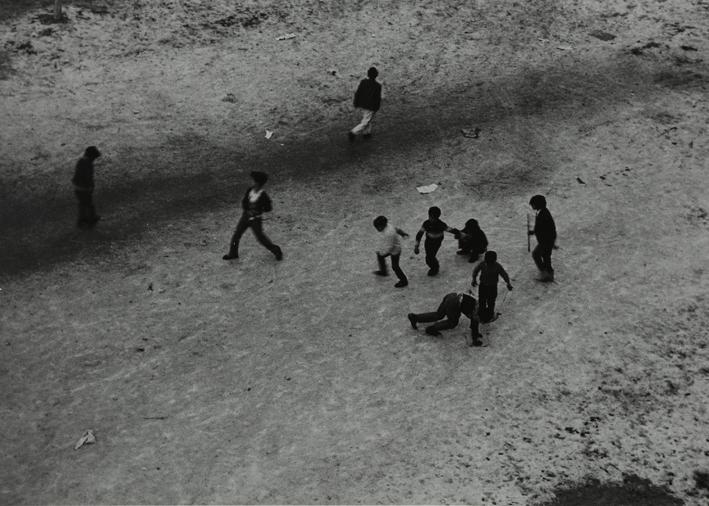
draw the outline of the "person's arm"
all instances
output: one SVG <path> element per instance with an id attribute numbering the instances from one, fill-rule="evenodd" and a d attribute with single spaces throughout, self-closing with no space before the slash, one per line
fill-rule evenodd
<path id="1" fill-rule="evenodd" d="M 414 251 L 415 254 L 419 254 L 420 248 L 419 250 L 420 244 L 420 242 L 422 238 L 425 233 L 425 229 L 422 226 L 417 233 L 415 238 L 416 240 Z"/>
<path id="2" fill-rule="evenodd" d="M 500 275 L 506 283 L 507 287 L 508 290 L 512 290 L 513 288 L 511 284 L 510 279 L 507 272 L 505 270 L 499 263 L 498 266 L 498 271 Z"/>
<path id="3" fill-rule="evenodd" d="M 355 108 L 359 107 L 363 90 L 364 85 L 364 81 L 361 81 L 359 84 L 354 96 L 353 104 Z"/>
<path id="4" fill-rule="evenodd" d="M 402 230 L 398 228 L 395 228 L 397 234 L 400 236 L 404 238 L 409 237 L 409 234 Z"/>
<path id="5" fill-rule="evenodd" d="M 264 219 L 270 219 L 270 214 L 272 210 L 272 202 L 270 198 L 266 192 L 263 192 L 260 198 L 261 202 L 260 203 L 260 212 L 258 216 Z"/>
<path id="6" fill-rule="evenodd" d="M 477 286 L 477 276 L 481 269 L 483 264 L 483 262 L 479 262 L 476 266 L 473 271 L 472 276 L 472 286 Z"/>

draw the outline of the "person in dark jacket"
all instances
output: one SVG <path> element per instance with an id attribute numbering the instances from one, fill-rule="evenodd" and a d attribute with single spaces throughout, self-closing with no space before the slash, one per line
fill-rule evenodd
<path id="1" fill-rule="evenodd" d="M 72 181 L 78 202 L 78 216 L 77 225 L 81 228 L 92 228 L 99 221 L 100 217 L 96 213 L 93 202 L 94 180 L 94 161 L 102 155 L 95 146 L 89 146 L 77 163 Z"/>
<path id="2" fill-rule="evenodd" d="M 380 109 L 381 101 L 382 85 L 376 79 L 378 75 L 378 70 L 374 67 L 370 67 L 367 73 L 368 78 L 362 80 L 359 85 L 354 97 L 354 107 L 361 110 L 362 114 L 362 121 L 349 132 L 349 138 L 352 142 L 358 134 L 362 133 L 365 139 L 371 137 L 371 131 L 372 123 L 375 113 Z"/>
<path id="3" fill-rule="evenodd" d="M 272 204 L 271 200 L 263 188 L 268 179 L 268 175 L 262 172 L 252 171 L 250 174 L 255 184 L 247 190 L 242 200 L 242 205 L 243 213 L 237 225 L 231 240 L 228 254 L 223 256 L 224 261 L 238 258 L 238 250 L 240 238 L 249 227 L 258 241 L 265 247 L 274 254 L 278 261 L 282 260 L 283 254 L 280 247 L 272 243 L 270 239 L 265 235 L 262 228 L 263 214 L 272 211 Z"/>
<path id="4" fill-rule="evenodd" d="M 474 219 L 470 219 L 466 221 L 464 228 L 460 232 L 458 241 L 459 245 L 458 255 L 468 255 L 470 264 L 478 260 L 480 255 L 486 251 L 488 246 L 488 241 L 486 236 L 479 226 L 478 221 Z"/>
<path id="5" fill-rule="evenodd" d="M 433 312 L 417 314 L 411 313 L 407 315 L 413 329 L 417 329 L 417 323 L 422 322 L 422 323 L 435 322 L 434 324 L 426 327 L 425 332 L 430 335 L 439 336 L 441 330 L 456 328 L 462 313 L 470 319 L 470 333 L 466 338 L 466 343 L 470 346 L 480 346 L 483 344 L 481 340 L 482 335 L 479 332 L 479 319 L 477 305 L 475 298 L 465 293 L 454 293 L 456 292 L 445 295 L 437 310 Z"/>
<path id="6" fill-rule="evenodd" d="M 419 251 L 420 242 L 425 233 L 424 247 L 426 255 L 425 259 L 426 263 L 429 268 L 428 275 L 433 276 L 439 273 L 440 265 L 436 257 L 437 253 L 441 246 L 444 238 L 444 232 L 448 232 L 458 236 L 460 232 L 450 227 L 440 219 L 441 213 L 440 208 L 434 206 L 429 208 L 428 213 L 428 219 L 424 221 L 420 229 L 416 235 L 416 243 L 414 249 L 414 253 L 418 255 Z"/>
<path id="7" fill-rule="evenodd" d="M 541 274 L 539 280 L 547 282 L 554 281 L 554 270 L 551 264 L 551 255 L 554 248 L 557 237 L 555 223 L 548 209 L 545 197 L 541 195 L 534 195 L 530 200 L 529 204 L 536 213 L 534 229 L 528 232 L 531 235 L 535 235 L 538 243 L 532 252 L 532 256 Z"/>
<path id="8" fill-rule="evenodd" d="M 487 251 L 484 257 L 484 261 L 478 264 L 474 269 L 472 275 L 472 286 L 474 287 L 478 285 L 477 278 L 480 273 L 480 281 L 478 294 L 479 306 L 479 313 L 481 322 L 486 323 L 495 320 L 495 304 L 497 296 L 497 287 L 500 276 L 506 283 L 508 291 L 513 289 L 509 276 L 503 267 L 497 261 L 497 253 L 494 251 Z"/>

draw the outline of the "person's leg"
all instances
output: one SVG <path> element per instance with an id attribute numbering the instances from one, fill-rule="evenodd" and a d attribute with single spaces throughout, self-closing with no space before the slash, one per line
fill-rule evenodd
<path id="1" fill-rule="evenodd" d="M 350 133 L 354 135 L 357 135 L 363 132 L 369 125 L 372 119 L 374 113 L 371 110 L 361 109 L 362 113 L 362 118 L 360 123 L 353 128 Z"/>
<path id="2" fill-rule="evenodd" d="M 425 330 L 427 334 L 434 335 L 439 335 L 440 331 L 454 328 L 458 325 L 459 317 L 453 319 L 449 316 L 444 319 L 438 321 L 432 325 L 428 326 Z"/>
<path id="3" fill-rule="evenodd" d="M 441 246 L 442 242 L 442 238 L 438 239 L 432 239 L 426 238 L 424 242 L 424 247 L 426 255 L 426 263 L 429 267 L 428 275 L 436 275 L 439 271 L 440 265 L 436 257 L 437 253 Z"/>
<path id="4" fill-rule="evenodd" d="M 532 252 L 532 257 L 537 267 L 540 271 L 544 271 L 545 265 L 542 257 L 543 255 L 543 249 L 541 245 L 537 244 Z"/>
<path id="5" fill-rule="evenodd" d="M 376 113 L 372 110 L 368 121 L 362 132 L 364 138 L 367 138 L 371 137 L 371 134 L 373 123 L 374 118 Z"/>
<path id="6" fill-rule="evenodd" d="M 240 239 L 243 234 L 250 225 L 250 223 L 246 215 L 242 215 L 236 227 L 231 239 L 230 244 L 230 248 L 228 254 L 224 255 L 223 259 L 227 260 L 235 258 L 238 258 L 238 251 Z"/>
<path id="7" fill-rule="evenodd" d="M 495 306 L 497 295 L 497 285 L 488 287 L 487 300 L 487 304 L 488 312 L 490 320 L 494 320 L 496 315 L 495 312 Z"/>
<path id="8" fill-rule="evenodd" d="M 398 277 L 399 281 L 395 286 L 398 287 L 403 287 L 407 285 L 408 281 L 406 276 L 400 267 L 399 262 L 400 254 L 393 255 L 392 253 L 391 257 L 392 269 Z"/>
<path id="9" fill-rule="evenodd" d="M 260 244 L 261 244 L 274 254 L 278 260 L 282 260 L 282 252 L 279 246 L 275 245 L 263 232 L 262 221 L 259 217 L 251 221 L 251 228 L 254 235 Z"/>
<path id="10" fill-rule="evenodd" d="M 385 259 L 385 256 L 383 256 L 378 253 L 377 252 L 377 257 L 378 265 L 379 269 L 374 273 L 381 276 L 386 276 L 388 275 L 388 271 Z"/>
<path id="11" fill-rule="evenodd" d="M 432 322 L 436 322 L 445 318 L 446 316 L 445 308 L 445 304 L 446 303 L 442 302 L 436 311 L 432 312 L 417 314 L 413 315 L 416 321 L 426 323 Z"/>
<path id="12" fill-rule="evenodd" d="M 486 291 L 485 286 L 481 284 L 478 290 L 478 313 L 479 317 L 482 322 L 486 322 L 488 318 L 488 311 L 487 304 Z"/>
<path id="13" fill-rule="evenodd" d="M 77 223 L 80 227 L 89 225 L 91 220 L 91 197 L 90 192 L 76 190 L 75 194 L 77 198 L 78 206 L 78 214 Z"/>

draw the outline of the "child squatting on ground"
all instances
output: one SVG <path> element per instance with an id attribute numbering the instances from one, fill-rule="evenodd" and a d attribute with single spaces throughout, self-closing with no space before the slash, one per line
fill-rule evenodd
<path id="1" fill-rule="evenodd" d="M 492 321 L 496 318 L 495 309 L 495 303 L 497 296 L 497 287 L 500 275 L 504 280 L 509 291 L 513 289 L 508 275 L 504 268 L 497 261 L 497 253 L 494 251 L 487 251 L 484 257 L 484 261 L 478 264 L 474 269 L 472 275 L 472 287 L 478 286 L 477 277 L 480 273 L 480 283 L 478 292 L 479 308 L 479 314 L 481 322 L 486 323 Z"/>
<path id="2" fill-rule="evenodd" d="M 469 262 L 473 263 L 477 261 L 480 255 L 486 251 L 488 246 L 488 241 L 486 236 L 479 226 L 477 220 L 473 219 L 469 219 L 465 224 L 464 228 L 460 232 L 458 239 L 459 247 L 457 254 L 469 256 Z"/>
<path id="3" fill-rule="evenodd" d="M 437 253 L 441 246 L 444 238 L 444 232 L 448 232 L 453 234 L 457 237 L 460 235 L 459 231 L 450 227 L 444 222 L 440 220 L 441 212 L 440 208 L 434 206 L 429 208 L 428 213 L 428 219 L 424 221 L 420 229 L 416 235 L 416 243 L 414 249 L 414 253 L 418 255 L 421 238 L 425 235 L 424 247 L 426 256 L 425 257 L 426 264 L 429 267 L 428 276 L 434 276 L 439 273 L 440 265 L 436 257 Z"/>
<path id="4" fill-rule="evenodd" d="M 353 102 L 354 107 L 360 110 L 362 114 L 362 118 L 359 124 L 354 127 L 348 134 L 349 140 L 353 142 L 357 135 L 363 134 L 364 138 L 371 137 L 372 122 L 376 113 L 380 108 L 381 104 L 382 86 L 376 79 L 378 75 L 378 70 L 374 67 L 370 67 L 367 73 L 368 77 L 360 82 L 355 94 Z"/>
<path id="5" fill-rule="evenodd" d="M 238 259 L 238 251 L 240 238 L 249 227 L 258 241 L 265 247 L 274 254 L 275 258 L 279 261 L 284 257 L 281 248 L 273 243 L 265 234 L 262 227 L 263 214 L 272 211 L 272 204 L 271 200 L 263 188 L 268 180 L 268 175 L 262 172 L 252 171 L 250 174 L 255 184 L 247 190 L 242 200 L 242 205 L 243 213 L 238 223 L 231 239 L 229 252 L 223 256 L 224 260 Z"/>
<path id="6" fill-rule="evenodd" d="M 373 272 L 380 276 L 388 276 L 386 261 L 385 260 L 387 256 L 391 257 L 392 268 L 399 280 L 394 286 L 398 288 L 404 287 L 408 285 L 408 281 L 406 276 L 399 266 L 399 261 L 401 253 L 401 243 L 399 237 L 408 237 L 407 233 L 389 224 L 387 218 L 383 216 L 378 216 L 372 221 L 375 228 L 381 235 L 379 247 L 376 251 L 379 269 Z"/>
<path id="7" fill-rule="evenodd" d="M 481 334 L 479 332 L 478 308 L 474 297 L 465 293 L 454 293 L 456 292 L 445 295 L 437 310 L 433 312 L 416 314 L 410 312 L 407 316 L 413 329 L 417 329 L 417 323 L 422 322 L 422 323 L 435 322 L 424 330 L 428 335 L 439 336 L 441 330 L 456 328 L 462 313 L 470 319 L 470 333 L 466 338 L 466 343 L 470 346 L 482 346 Z"/>

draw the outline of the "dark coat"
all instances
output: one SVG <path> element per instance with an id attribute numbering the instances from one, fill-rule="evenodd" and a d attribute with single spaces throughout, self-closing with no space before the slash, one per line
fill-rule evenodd
<path id="1" fill-rule="evenodd" d="M 543 208 L 537 212 L 534 228 L 534 233 L 539 244 L 546 247 L 553 247 L 555 243 L 557 236 L 555 224 L 550 212 L 547 208 Z"/>
<path id="2" fill-rule="evenodd" d="M 367 78 L 362 80 L 359 85 L 354 97 L 354 107 L 370 110 L 375 112 L 380 109 L 381 101 L 381 93 L 382 87 L 380 83 L 372 79 Z"/>
<path id="3" fill-rule="evenodd" d="M 82 157 L 77 163 L 74 175 L 72 179 L 72 182 L 75 186 L 77 190 L 90 191 L 94 189 L 94 169 L 93 162 L 90 158 Z"/>
<path id="4" fill-rule="evenodd" d="M 254 203 L 250 202 L 249 194 L 253 187 L 251 187 L 246 192 L 242 200 L 242 208 L 246 214 L 252 217 L 258 217 L 263 213 L 272 211 L 272 203 L 270 198 L 265 191 L 262 191 L 258 199 Z"/>

